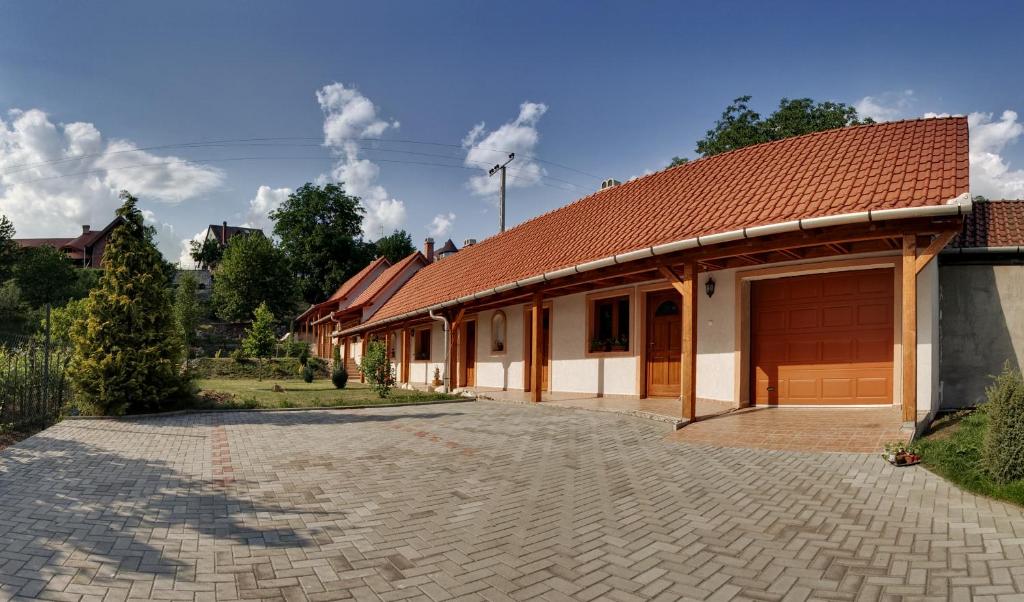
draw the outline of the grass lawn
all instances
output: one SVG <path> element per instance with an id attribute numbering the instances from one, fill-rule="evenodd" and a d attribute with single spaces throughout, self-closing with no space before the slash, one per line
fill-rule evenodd
<path id="1" fill-rule="evenodd" d="M 986 412 L 979 410 L 966 410 L 941 417 L 934 422 L 927 435 L 915 442 L 921 448 L 923 464 L 929 469 L 964 489 L 978 494 L 1024 506 L 1024 480 L 1003 484 L 994 483 L 983 470 L 981 456 L 984 436 L 988 423 Z"/>
<path id="2" fill-rule="evenodd" d="M 351 381 L 343 390 L 336 389 L 329 380 L 317 380 L 311 383 L 295 379 L 282 380 L 232 379 L 201 379 L 196 382 L 201 390 L 201 407 L 221 409 L 248 408 L 291 408 L 372 405 L 429 401 L 461 398 L 456 396 L 399 389 L 393 389 L 387 398 L 381 399 L 369 385 Z M 285 392 L 274 392 L 274 385 L 279 385 Z"/>

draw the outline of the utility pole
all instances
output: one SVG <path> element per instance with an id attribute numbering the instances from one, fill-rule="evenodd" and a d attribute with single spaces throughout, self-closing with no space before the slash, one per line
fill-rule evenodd
<path id="1" fill-rule="evenodd" d="M 489 176 L 493 176 L 495 173 L 500 172 L 500 187 L 499 210 L 499 233 L 505 232 L 505 205 L 506 183 L 506 167 L 515 157 L 515 153 L 509 153 L 507 161 L 503 164 L 496 164 L 489 172 Z"/>

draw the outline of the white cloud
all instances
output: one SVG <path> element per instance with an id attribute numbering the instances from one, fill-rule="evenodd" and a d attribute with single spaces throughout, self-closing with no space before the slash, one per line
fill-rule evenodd
<path id="1" fill-rule="evenodd" d="M 855 103 L 854 107 L 861 117 L 868 117 L 880 122 L 897 120 L 905 117 L 914 103 L 915 99 L 913 90 L 908 89 L 901 91 L 892 91 L 883 93 L 877 96 L 865 96 Z"/>
<path id="2" fill-rule="evenodd" d="M 173 260 L 178 250 L 178 242 L 174 227 L 170 224 L 165 222 L 159 221 L 153 211 L 148 209 L 141 209 L 145 224 L 153 226 L 156 232 L 156 239 L 157 247 L 167 260 Z"/>
<path id="3" fill-rule="evenodd" d="M 8 120 L 0 119 L 0 211 L 13 221 L 20 237 L 74 236 L 83 223 L 101 228 L 111 221 L 120 202 L 117 197 L 119 190 L 126 189 L 146 203 L 153 200 L 174 203 L 198 197 L 221 185 L 224 176 L 220 170 L 190 163 L 174 156 L 158 156 L 144 151 L 134 152 L 137 146 L 126 140 L 105 140 L 94 124 L 81 122 L 64 124 L 52 122 L 46 113 L 38 109 L 10 111 Z"/>
<path id="4" fill-rule="evenodd" d="M 449 237 L 454 224 L 456 217 L 455 213 L 449 212 L 446 214 L 441 214 L 435 215 L 432 222 L 427 226 L 430 236 L 440 238 L 445 237 Z"/>
<path id="5" fill-rule="evenodd" d="M 996 121 L 992 113 L 975 112 L 968 115 L 968 121 L 970 129 L 970 170 L 971 192 L 991 198 L 1024 198 L 1024 169 L 1011 169 L 1009 162 L 1001 155 L 1002 151 L 1009 145 L 1017 142 L 1024 133 L 1024 126 L 1018 120 L 1018 114 L 1011 110 L 1005 110 Z"/>
<path id="6" fill-rule="evenodd" d="M 190 238 L 182 240 L 180 246 L 180 252 L 178 260 L 179 266 L 184 269 L 193 269 L 197 266 L 191 256 L 191 241 L 202 242 L 205 238 L 209 227 L 205 227 Z"/>
<path id="7" fill-rule="evenodd" d="M 396 121 L 387 121 L 379 117 L 377 106 L 354 87 L 335 82 L 325 86 L 317 91 L 316 97 L 325 115 L 324 126 L 324 143 L 336 154 L 336 161 L 331 173 L 332 178 L 343 183 L 347 192 L 361 198 L 365 212 L 363 230 L 365 237 L 376 238 L 383 232 L 389 232 L 402 226 L 406 218 L 406 209 L 403 201 L 390 197 L 386 189 L 377 182 L 380 171 L 378 164 L 359 156 L 359 138 L 377 138 L 390 129 L 396 129 L 400 124 Z"/>
<path id="8" fill-rule="evenodd" d="M 242 227 L 255 228 L 261 228 L 269 237 L 273 225 L 269 218 L 269 213 L 278 208 L 288 197 L 293 191 L 288 187 L 273 189 L 265 185 L 260 185 L 256 194 L 249 202 L 249 208 Z"/>
<path id="9" fill-rule="evenodd" d="M 493 165 L 505 162 L 510 151 L 516 153 L 516 158 L 509 168 L 507 187 L 527 187 L 537 184 L 546 172 L 531 156 L 539 141 L 538 123 L 549 107 L 542 103 L 524 102 L 520 105 L 520 112 L 515 119 L 488 133 L 484 123 L 477 124 L 469 131 L 462 142 L 467 151 L 465 162 L 466 166 L 483 169 L 484 173 L 470 177 L 468 184 L 471 191 L 480 196 L 492 196 L 497 194 L 500 185 L 498 176 L 491 177 L 486 173 Z"/>

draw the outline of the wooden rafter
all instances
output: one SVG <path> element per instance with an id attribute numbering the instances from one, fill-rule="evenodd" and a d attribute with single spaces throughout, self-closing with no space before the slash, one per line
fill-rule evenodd
<path id="1" fill-rule="evenodd" d="M 920 273 L 927 265 L 959 232 L 958 230 L 951 230 L 945 233 L 941 233 L 934 237 L 927 247 L 920 251 L 917 256 L 915 266 L 915 273 Z"/>
<path id="2" fill-rule="evenodd" d="M 796 251 L 792 249 L 780 249 L 776 251 L 782 255 L 788 258 L 793 259 L 801 259 L 802 255 Z"/>
<path id="3" fill-rule="evenodd" d="M 829 248 L 839 254 L 848 254 L 850 251 L 849 247 L 841 243 L 831 243 L 825 246 Z"/>

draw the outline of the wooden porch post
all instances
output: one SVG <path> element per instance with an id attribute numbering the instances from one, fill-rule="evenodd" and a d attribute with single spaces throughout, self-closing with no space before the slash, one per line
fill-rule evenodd
<path id="1" fill-rule="evenodd" d="M 916 422 L 917 414 L 917 307 L 916 282 L 917 242 L 915 234 L 907 234 L 903 236 L 902 259 L 902 389 L 903 421 L 908 422 Z"/>
<path id="2" fill-rule="evenodd" d="M 408 328 L 402 330 L 401 365 L 402 382 L 406 383 L 410 382 L 409 368 L 410 350 L 410 332 Z"/>
<path id="3" fill-rule="evenodd" d="M 532 310 L 531 341 L 531 402 L 542 402 L 542 380 L 541 347 L 543 303 L 543 299 L 542 294 L 538 293 L 533 296 Z"/>
<path id="4" fill-rule="evenodd" d="M 696 420 L 696 372 L 697 338 L 696 333 L 697 321 L 697 265 L 693 262 L 685 263 L 682 296 L 682 338 L 682 352 L 680 368 L 680 397 L 682 408 L 682 418 L 689 421 Z"/>
<path id="5" fill-rule="evenodd" d="M 361 346 L 361 360 L 365 357 L 367 349 L 368 343 L 368 338 L 371 334 L 367 332 L 362 335 Z M 360 369 L 360 382 L 365 382 L 365 375 L 362 369 Z"/>

